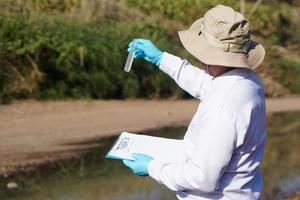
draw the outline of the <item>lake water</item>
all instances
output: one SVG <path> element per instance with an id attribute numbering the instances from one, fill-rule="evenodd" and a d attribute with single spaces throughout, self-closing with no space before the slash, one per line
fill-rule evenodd
<path id="1" fill-rule="evenodd" d="M 121 161 L 108 160 L 103 157 L 116 138 L 112 137 L 95 142 L 100 146 L 92 151 L 82 158 L 58 162 L 41 167 L 33 172 L 19 174 L 16 176 L 4 177 L 0 178 L 0 200 L 10 199 L 19 200 L 169 200 L 176 199 L 175 194 L 162 185 L 160 185 L 148 177 L 140 177 L 133 175 L 131 171 L 122 165 Z M 300 112 L 295 113 L 286 113 L 276 114 L 268 117 L 268 133 L 266 151 L 262 167 L 264 178 L 264 190 L 263 199 L 271 200 L 281 199 L 285 196 L 300 190 Z M 145 134 L 174 138 L 182 138 L 186 129 L 184 126 L 179 128 L 169 128 L 148 132 Z M 14 189 L 6 189 L 7 183 L 12 181 L 16 182 L 19 186 Z"/>

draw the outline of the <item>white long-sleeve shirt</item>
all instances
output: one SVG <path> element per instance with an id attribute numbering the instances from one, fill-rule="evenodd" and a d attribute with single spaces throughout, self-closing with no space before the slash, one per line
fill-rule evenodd
<path id="1" fill-rule="evenodd" d="M 193 200 L 213 199 L 224 200 L 246 200 L 259 199 L 262 188 L 262 177 L 260 171 L 260 164 L 263 156 L 266 133 L 265 118 L 265 106 L 264 91 L 261 83 L 252 70 L 237 68 L 214 78 L 204 71 L 198 68 L 193 66 L 188 62 L 165 52 L 163 55 L 159 68 L 173 78 L 179 86 L 194 97 L 200 99 L 201 103 L 191 122 L 185 135 L 184 140 L 186 147 L 186 160 L 176 163 L 164 163 L 153 160 L 149 163 L 148 170 L 151 177 L 175 191 L 178 199 Z"/>

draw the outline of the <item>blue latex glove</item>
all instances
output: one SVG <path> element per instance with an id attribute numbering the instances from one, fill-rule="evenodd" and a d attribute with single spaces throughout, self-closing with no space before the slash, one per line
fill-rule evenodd
<path id="1" fill-rule="evenodd" d="M 136 58 L 143 58 L 147 61 L 158 66 L 159 66 L 162 58 L 163 52 L 158 49 L 150 40 L 144 39 L 135 39 L 129 44 L 128 48 L 128 52 L 134 49 Z"/>
<path id="2" fill-rule="evenodd" d="M 135 160 L 134 161 L 128 160 L 123 160 L 124 165 L 125 165 L 130 168 L 133 172 L 135 174 L 141 176 L 147 176 L 149 175 L 148 170 L 148 166 L 150 161 L 154 159 L 153 158 L 149 156 L 144 154 L 134 153 L 133 152 L 132 156 Z"/>

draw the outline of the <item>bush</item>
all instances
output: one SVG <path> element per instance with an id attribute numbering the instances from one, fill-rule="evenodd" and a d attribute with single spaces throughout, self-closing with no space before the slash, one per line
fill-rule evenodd
<path id="1" fill-rule="evenodd" d="M 179 55 L 194 63 L 192 56 L 187 56 L 178 39 L 176 31 L 181 28 L 186 28 L 196 19 L 204 14 L 206 10 L 218 4 L 230 5 L 237 10 L 239 9 L 239 1 L 231 0 L 153 0 L 149 1 L 133 0 L 111 1 L 107 0 L 95 1 L 91 4 L 81 0 L 70 0 L 66 1 L 50 0 L 37 1 L 33 0 L 22 0 L 17 2 L 10 0 L 0 3 L 0 66 L 0 101 L 5 104 L 14 99 L 30 98 L 49 99 L 72 98 L 118 99 L 131 98 L 185 97 L 186 95 L 168 78 L 151 65 L 143 61 L 135 60 L 131 73 L 122 72 L 127 54 L 127 44 L 135 37 L 148 38 L 154 41 L 162 50 Z M 274 3 L 265 2 L 259 7 L 254 15 L 250 16 L 253 32 L 267 42 L 279 45 L 294 45 L 300 42 L 299 32 L 300 28 L 292 19 L 291 6 L 278 0 Z M 279 58 L 267 57 L 267 61 L 275 68 L 271 73 L 277 80 L 292 88 L 292 92 L 300 92 L 295 80 L 299 80 L 294 73 L 290 75 L 296 79 L 289 82 L 281 74 L 296 70 L 290 66 L 298 66 L 298 62 L 277 62 Z M 246 8 L 246 17 L 252 8 L 254 1 L 247 1 Z M 269 48 L 267 55 L 271 53 Z"/>
<path id="2" fill-rule="evenodd" d="M 275 79 L 281 82 L 283 86 L 290 89 L 291 92 L 296 93 L 300 93 L 300 62 L 295 60 L 282 58 L 284 59 L 280 59 L 277 64 L 270 67 L 270 71 Z"/>
<path id="3" fill-rule="evenodd" d="M 151 14 L 155 13 L 163 18 L 169 19 L 171 20 L 175 20 L 186 25 L 190 25 L 193 21 L 202 16 L 209 9 L 219 4 L 230 5 L 231 7 L 238 8 L 238 2 L 233 0 L 200 0 L 202 1 L 196 0 L 176 0 L 178 1 L 170 0 L 151 0 L 147 1 L 139 0 L 124 0 L 125 4 L 132 8 L 136 8 L 143 11 L 144 13 Z"/>
<path id="4" fill-rule="evenodd" d="M 49 98 L 54 99 L 67 97 L 76 98 L 121 98 L 144 97 L 160 97 L 160 87 L 166 87 L 159 85 L 168 82 L 162 74 L 158 74 L 155 69 L 144 62 L 135 62 L 131 75 L 129 75 L 123 72 L 123 68 L 127 54 L 127 45 L 133 38 L 140 37 L 148 38 L 156 41 L 157 45 L 165 49 L 173 50 L 167 41 L 168 37 L 162 28 L 151 23 L 135 21 L 129 22 L 103 21 L 84 23 L 79 22 L 69 19 L 40 17 L 32 23 L 19 16 L 2 17 L 0 27 L 1 31 L 0 36 L 3 43 L 1 55 L 1 64 L 7 67 L 6 72 L 7 74 L 12 67 L 22 78 L 24 84 L 33 81 L 38 81 L 30 88 L 20 86 L 9 89 L 5 89 L 5 85 L 13 85 L 16 80 L 2 75 L 0 80 L 2 87 L 0 91 L 3 97 L 8 94 L 12 95 L 16 97 L 25 89 L 27 93 L 21 97 L 25 97 Z M 36 68 L 41 75 L 39 79 L 34 80 L 30 80 L 30 75 L 34 71 L 29 61 L 33 62 Z M 170 84 L 169 94 L 177 93 L 175 84 Z"/>

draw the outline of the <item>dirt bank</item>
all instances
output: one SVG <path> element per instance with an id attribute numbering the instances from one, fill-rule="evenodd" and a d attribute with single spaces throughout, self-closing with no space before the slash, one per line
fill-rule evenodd
<path id="1" fill-rule="evenodd" d="M 169 126 L 187 125 L 197 108 L 198 102 L 194 100 L 159 101 L 155 101 L 133 100 L 135 101 L 72 101 L 50 102 L 39 102 L 33 101 L 17 102 L 10 105 L 0 106 L 0 174 L 11 172 L 24 166 L 33 165 L 78 155 L 99 144 L 95 143 L 91 144 L 85 142 L 95 140 L 107 136 L 113 135 L 125 130 L 128 131 L 137 132 Z M 279 99 L 267 99 L 267 109 L 268 113 L 276 112 L 300 110 L 300 97 L 291 97 Z"/>

